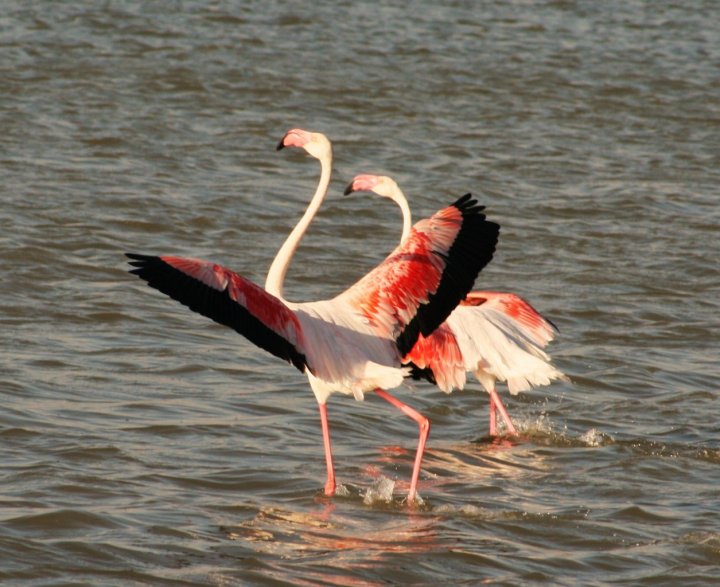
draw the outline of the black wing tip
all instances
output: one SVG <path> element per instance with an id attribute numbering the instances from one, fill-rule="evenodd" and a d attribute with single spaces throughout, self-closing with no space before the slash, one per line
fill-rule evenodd
<path id="1" fill-rule="evenodd" d="M 141 263 L 145 263 L 161 259 L 157 256 L 140 254 L 134 253 L 130 253 L 126 252 L 125 255 L 131 261 L 127 261 L 132 265 L 137 265 Z"/>
<path id="2" fill-rule="evenodd" d="M 437 291 L 430 296 L 430 300 L 424 309 L 419 310 L 418 313 L 395 339 L 398 349 L 403 356 L 409 352 L 416 342 L 419 334 L 429 336 L 449 315 L 472 288 L 478 274 L 492 259 L 495 253 L 500 233 L 500 225 L 487 219 L 481 212 L 485 206 L 479 206 L 469 192 L 461 197 L 453 204 L 462 214 L 463 219 L 461 228 L 447 255 L 443 255 L 446 265 L 440 285 Z"/>
<path id="3" fill-rule="evenodd" d="M 267 327 L 244 307 L 231 297 L 227 288 L 221 291 L 206 285 L 168 263 L 158 256 L 145 255 L 133 253 L 125 253 L 132 268 L 129 273 L 136 275 L 150 286 L 194 311 L 207 317 L 218 323 L 231 328 L 261 348 L 293 365 L 301 372 L 305 372 L 308 362 L 306 356 L 302 353 L 287 340 Z"/>
<path id="4" fill-rule="evenodd" d="M 463 207 L 468 201 L 471 205 L 477 202 L 471 198 L 473 198 L 472 193 L 468 192 L 463 195 L 459 198 L 456 201 L 453 205 L 459 208 Z"/>
<path id="5" fill-rule="evenodd" d="M 421 368 L 417 366 L 414 362 L 407 363 L 405 366 L 410 368 L 410 373 L 409 377 L 416 381 L 425 380 L 434 385 L 438 384 L 437 383 L 434 373 L 430 367 L 425 368 Z"/>
<path id="6" fill-rule="evenodd" d="M 410 352 L 417 341 L 420 329 L 418 322 L 414 320 L 403 329 L 403 330 L 397 337 L 395 341 L 396 345 L 401 356 L 405 356 Z"/>
<path id="7" fill-rule="evenodd" d="M 472 194 L 468 192 L 456 200 L 452 205 L 458 209 L 464 217 L 470 215 L 478 215 L 484 219 L 485 215 L 479 214 L 487 208 L 483 205 L 479 205 L 477 200 L 473 196 Z"/>
<path id="8" fill-rule="evenodd" d="M 143 279 L 147 280 L 146 273 L 154 267 L 156 268 L 161 265 L 168 265 L 158 256 L 130 253 L 124 253 L 129 260 L 128 263 L 134 269 L 129 269 L 128 272 L 137 276 Z"/>

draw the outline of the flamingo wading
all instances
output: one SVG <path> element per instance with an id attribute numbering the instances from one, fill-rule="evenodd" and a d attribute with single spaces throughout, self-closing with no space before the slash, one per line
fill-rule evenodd
<path id="1" fill-rule="evenodd" d="M 492 259 L 499 233 L 499 226 L 485 217 L 480 206 L 467 194 L 451 205 L 414 225 L 407 238 L 381 263 L 352 286 L 332 299 L 305 303 L 288 302 L 282 299 L 282 282 L 292 255 L 324 199 L 330 170 L 323 170 L 317 190 L 304 214 L 281 248 L 267 276 L 271 293 L 231 270 L 210 261 L 166 255 L 156 256 L 127 253 L 133 273 L 158 290 L 195 311 L 233 329 L 261 348 L 287 361 L 306 374 L 319 406 L 327 468 L 325 495 L 333 495 L 336 488 L 326 407 L 327 398 L 333 393 L 351 394 L 360 401 L 366 392 L 374 391 L 392 403 L 398 402 L 384 390 L 400 386 L 407 371 L 401 361 L 421 335 L 428 336 L 441 324 L 470 290 L 478 272 Z M 331 145 L 324 135 L 293 129 L 282 138 L 285 145 L 301 146 L 323 163 L 331 159 Z M 410 504 L 414 501 L 424 445 L 419 443 L 408 498 Z"/>
<path id="2" fill-rule="evenodd" d="M 318 201 L 316 209 L 319 209 L 322 199 L 326 196 L 332 169 L 332 146 L 328 138 L 321 133 L 314 133 L 294 128 L 283 136 L 277 147 L 277 151 L 287 147 L 300 147 L 320 162 L 320 176 L 313 201 Z M 383 390 L 376 387 L 374 391 L 377 395 L 397 408 L 416 422 L 419 428 L 418 446 L 411 481 L 410 495 L 414 495 L 417 485 L 422 458 L 430 429 L 430 422 L 426 417 Z M 290 237 L 285 242 L 276 256 L 271 266 L 266 279 L 265 288 L 267 292 L 284 300 L 284 282 L 289 263 L 297 247 L 297 241 Z M 331 447 L 326 404 L 320 404 L 321 423 L 326 457 L 331 458 Z M 303 232 L 306 228 L 301 220 L 293 231 Z M 333 471 L 332 461 L 328 459 L 328 470 Z"/>
<path id="3" fill-rule="evenodd" d="M 516 435 L 517 431 L 496 390 L 496 381 L 506 382 L 512 395 L 539 385 L 546 385 L 557 379 L 567 380 L 566 376 L 552 365 L 549 357 L 542 349 L 554 338 L 557 328 L 541 315 L 526 301 L 512 293 L 473 291 L 465 298 L 444 323 L 428 336 L 421 335 L 404 360 L 413 364 L 413 377 L 427 379 L 445 392 L 464 388 L 467 372 L 473 372 L 490 397 L 490 436 L 497 435 L 497 411 L 502 416 L 509 434 Z M 403 220 L 402 244 L 410 234 L 411 212 L 406 198 L 395 181 L 386 176 L 363 174 L 355 177 L 346 188 L 345 195 L 357 191 L 369 191 L 392 200 L 401 208 Z"/>

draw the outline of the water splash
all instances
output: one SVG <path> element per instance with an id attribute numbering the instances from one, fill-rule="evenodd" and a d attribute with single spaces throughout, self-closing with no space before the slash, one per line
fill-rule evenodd
<path id="1" fill-rule="evenodd" d="M 347 486 L 343 484 L 338 484 L 335 491 L 335 495 L 341 497 L 348 497 L 352 494 L 351 493 Z"/>
<path id="2" fill-rule="evenodd" d="M 527 436 L 543 435 L 550 436 L 554 434 L 558 434 L 553 423 L 548 415 L 543 411 L 535 418 L 521 418 L 515 419 L 515 425 L 519 432 Z"/>
<path id="3" fill-rule="evenodd" d="M 614 439 L 609 435 L 599 431 L 595 428 L 591 428 L 579 437 L 578 439 L 590 447 L 597 447 L 612 443 Z"/>
<path id="4" fill-rule="evenodd" d="M 371 505 L 377 503 L 392 503 L 393 491 L 396 482 L 384 476 L 379 476 L 374 482 L 366 491 L 363 498 L 363 502 L 367 505 Z"/>
<path id="5" fill-rule="evenodd" d="M 487 509 L 482 507 L 471 504 L 460 505 L 450 504 L 442 504 L 432 509 L 432 513 L 447 516 L 457 516 L 487 520 L 492 519 L 495 515 Z"/>

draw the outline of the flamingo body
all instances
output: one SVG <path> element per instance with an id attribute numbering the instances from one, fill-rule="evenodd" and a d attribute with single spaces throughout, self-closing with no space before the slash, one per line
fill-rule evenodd
<path id="1" fill-rule="evenodd" d="M 469 293 L 443 324 L 429 335 L 421 334 L 402 360 L 411 364 L 413 378 L 426 379 L 435 384 L 443 391 L 449 393 L 454 389 L 463 389 L 466 383 L 466 373 L 472 371 L 491 397 L 491 435 L 495 434 L 495 409 L 501 412 L 510 433 L 517 433 L 495 389 L 496 381 L 506 382 L 512 395 L 539 385 L 546 385 L 556 379 L 567 379 L 565 375 L 552 365 L 549 357 L 542 349 L 554 338 L 557 328 L 526 301 L 513 293 L 475 291 Z M 395 182 L 389 177 L 364 174 L 355 177 L 345 190 L 346 194 L 355 191 L 371 191 L 396 202 L 401 209 L 403 217 L 403 233 L 401 242 L 408 237 L 411 218 L 406 198 Z"/>

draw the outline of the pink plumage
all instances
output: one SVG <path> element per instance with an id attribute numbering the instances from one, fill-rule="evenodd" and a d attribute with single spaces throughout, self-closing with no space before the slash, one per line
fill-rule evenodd
<path id="1" fill-rule="evenodd" d="M 325 196 L 330 175 L 331 147 L 324 135 L 293 129 L 281 140 L 281 146 L 300 146 L 321 161 L 321 180 L 307 210 L 278 253 L 268 274 L 265 290 L 227 268 L 212 262 L 182 257 L 129 254 L 134 273 L 150 285 L 193 310 L 235 330 L 263 349 L 290 362 L 307 375 L 319 405 L 328 473 L 325 494 L 332 495 L 336 489 L 325 403 L 330 394 L 340 392 L 362 399 L 365 392 L 374 391 L 395 405 L 401 404 L 382 389 L 399 386 L 408 372 L 400 360 L 421 335 L 428 335 L 441 324 L 469 291 L 478 273 L 492 258 L 499 232 L 498 225 L 487 220 L 480 207 L 468 194 L 414 227 L 409 238 L 398 246 L 382 263 L 352 287 L 332 299 L 305 303 L 294 303 L 283 299 L 282 287 L 287 267 L 298 244 Z M 414 500 L 424 441 L 421 437 L 408 500 Z M 420 416 L 408 407 L 404 411 L 416 420 Z"/>
<path id="2" fill-rule="evenodd" d="M 495 389 L 495 381 L 506 382 L 512 395 L 535 386 L 548 384 L 555 379 L 567 379 L 563 373 L 556 369 L 543 349 L 554 337 L 557 329 L 525 300 L 515 294 L 500 292 L 475 291 L 469 293 L 443 324 L 427 336 L 421 336 L 402 360 L 413 365 L 413 375 L 417 378 L 426 378 L 445 392 L 465 388 L 467 372 L 473 372 L 490 396 L 490 435 L 496 435 L 496 410 L 500 411 L 511 434 L 516 434 L 516 430 Z M 371 191 L 396 202 L 403 213 L 403 232 L 401 243 L 410 237 L 411 216 L 406 198 L 395 182 L 389 177 L 364 174 L 355 177 L 345 190 L 346 194 L 355 191 Z"/>

